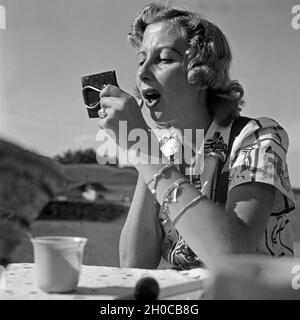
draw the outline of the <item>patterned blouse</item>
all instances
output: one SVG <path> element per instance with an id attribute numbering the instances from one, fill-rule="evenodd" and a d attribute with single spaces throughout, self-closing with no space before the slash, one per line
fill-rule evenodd
<path id="1" fill-rule="evenodd" d="M 276 193 L 268 223 L 257 250 L 257 254 L 264 254 L 277 257 L 282 256 L 293 256 L 293 236 L 288 216 L 289 212 L 295 209 L 295 200 L 289 178 L 286 157 L 289 142 L 287 133 L 277 122 L 269 118 L 261 117 L 248 122 L 234 141 L 228 159 L 223 168 L 222 174 L 227 171 L 229 175 L 228 193 L 234 186 L 249 182 L 261 182 L 269 184 L 276 188 Z M 163 258 L 171 264 L 180 269 L 186 269 L 203 266 L 202 262 L 189 247 L 168 218 L 167 212 L 159 208 L 159 216 L 163 230 L 163 240 L 161 250 Z M 204 138 L 204 145 L 205 165 L 210 158 L 217 158 L 224 162 L 226 158 L 226 154 L 232 123 L 227 127 L 221 127 L 213 120 Z M 212 169 L 204 170 L 201 174 L 197 174 L 195 170 L 188 177 L 191 183 L 203 191 L 204 182 L 202 176 L 208 175 L 206 171 L 213 170 L 207 179 L 210 188 L 204 192 L 213 201 L 216 188 L 216 178 L 218 165 L 214 165 Z M 218 204 L 224 207 L 224 204 Z"/>

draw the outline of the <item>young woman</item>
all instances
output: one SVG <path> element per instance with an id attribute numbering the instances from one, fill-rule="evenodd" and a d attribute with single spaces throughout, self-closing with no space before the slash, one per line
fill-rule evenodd
<path id="1" fill-rule="evenodd" d="M 136 49 L 138 65 L 136 83 L 142 100 L 138 103 L 134 97 L 114 86 L 108 85 L 100 92 L 101 104 L 99 127 L 106 129 L 113 129 L 118 137 L 118 121 L 126 121 L 128 131 L 138 128 L 147 133 L 149 140 L 153 139 L 153 131 L 149 130 L 140 108 L 143 103 L 155 125 L 162 152 L 159 164 L 153 164 L 150 159 L 151 151 L 140 155 L 144 162 L 135 163 L 139 176 L 133 200 L 120 239 L 120 265 L 126 267 L 157 268 L 162 257 L 176 267 L 184 269 L 211 263 L 215 256 L 226 254 L 258 253 L 276 256 L 293 255 L 293 239 L 287 213 L 294 208 L 294 198 L 289 180 L 286 159 L 288 140 L 287 132 L 276 122 L 269 118 L 250 119 L 238 116 L 244 91 L 239 83 L 230 79 L 229 72 L 231 53 L 227 40 L 219 28 L 198 14 L 154 3 L 146 6 L 133 23 L 129 39 Z M 195 139 L 197 130 L 203 129 L 205 137 L 204 149 L 194 143 L 184 144 L 185 129 L 189 129 Z M 191 157 L 181 162 L 176 161 L 184 148 L 191 148 Z M 159 137 L 160 128 L 169 128 L 169 134 Z M 124 145 L 117 139 L 120 148 L 130 149 L 131 144 Z M 204 156 L 204 170 L 201 165 Z"/>

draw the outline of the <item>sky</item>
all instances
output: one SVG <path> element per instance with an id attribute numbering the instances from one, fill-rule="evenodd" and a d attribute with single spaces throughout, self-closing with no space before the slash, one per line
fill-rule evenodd
<path id="1" fill-rule="evenodd" d="M 137 64 L 133 50 L 126 40 L 132 21 L 145 5 L 152 1 L 134 0 L 0 0 L 0 4 L 6 8 L 6 30 L 0 30 L 0 137 L 8 139 L 32 150 L 51 157 L 70 149 L 97 148 L 99 144 L 96 140 L 98 128 L 96 119 L 89 119 L 85 110 L 81 93 L 81 76 L 112 70 L 116 71 L 119 86 L 126 91 L 133 92 Z M 232 77 L 239 80 L 245 89 L 246 104 L 242 114 L 251 117 L 267 116 L 276 120 L 287 130 L 290 140 L 288 162 L 292 185 L 300 188 L 300 173 L 299 169 L 300 155 L 300 29 L 294 29 L 291 22 L 293 18 L 292 9 L 300 0 L 184 0 L 180 1 L 160 1 L 200 12 L 221 28 L 228 38 L 233 52 Z"/>

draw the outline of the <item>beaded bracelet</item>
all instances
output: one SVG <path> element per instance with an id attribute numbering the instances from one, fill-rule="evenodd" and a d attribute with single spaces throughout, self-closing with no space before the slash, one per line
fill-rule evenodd
<path id="1" fill-rule="evenodd" d="M 170 219 L 173 223 L 175 226 L 176 221 L 186 210 L 187 209 L 195 203 L 203 198 L 208 199 L 207 196 L 201 193 L 188 203 L 180 210 L 176 214 L 172 215 L 169 214 L 169 217 Z"/>
<path id="2" fill-rule="evenodd" d="M 170 194 L 174 191 L 174 193 L 171 200 L 167 202 L 177 202 L 177 198 L 178 192 L 180 188 L 180 185 L 184 183 L 188 183 L 190 182 L 185 179 L 187 178 L 178 178 L 174 183 L 170 185 L 164 193 L 162 197 L 162 204 L 164 204 L 169 198 Z"/>
<path id="3" fill-rule="evenodd" d="M 175 165 L 171 163 L 167 163 L 169 164 L 164 165 L 158 172 L 154 174 L 153 178 L 149 181 L 147 185 L 150 185 L 148 184 L 153 183 L 153 186 L 150 191 L 156 200 L 156 190 L 158 178 L 160 178 L 166 170 L 172 167 L 175 167 Z"/>

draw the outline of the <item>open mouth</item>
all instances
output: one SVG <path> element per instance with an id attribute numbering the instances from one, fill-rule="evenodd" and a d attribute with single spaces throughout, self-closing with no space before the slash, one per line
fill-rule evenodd
<path id="1" fill-rule="evenodd" d="M 145 101 L 145 103 L 149 109 L 151 109 L 155 107 L 158 103 L 160 99 L 161 95 L 157 90 L 153 89 L 147 89 L 142 91 L 142 95 Z"/>

